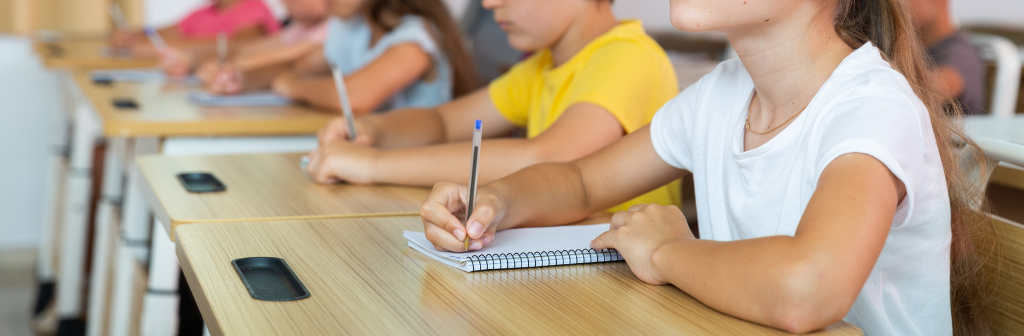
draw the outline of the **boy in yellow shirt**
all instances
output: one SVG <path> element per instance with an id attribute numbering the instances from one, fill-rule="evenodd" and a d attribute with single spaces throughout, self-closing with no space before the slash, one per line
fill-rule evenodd
<path id="1" fill-rule="evenodd" d="M 318 183 L 345 181 L 360 184 L 376 183 L 427 186 L 443 181 L 468 179 L 470 172 L 471 139 L 475 119 L 483 120 L 484 141 L 481 147 L 479 178 L 481 184 L 507 175 L 527 166 L 544 162 L 568 162 L 590 154 L 648 123 L 659 108 L 679 92 L 673 67 L 662 48 L 647 35 L 639 21 L 619 22 L 612 13 L 610 0 L 516 0 L 483 0 L 484 7 L 494 10 L 495 19 L 506 33 L 513 48 L 534 53 L 487 86 L 451 102 L 431 109 L 408 109 L 356 118 L 357 139 L 347 142 L 347 126 L 343 118 L 337 118 L 319 133 L 320 147 L 311 154 L 307 170 Z M 679 182 L 674 182 L 609 210 L 620 211 L 640 203 L 679 204 Z M 526 127 L 526 139 L 506 137 L 517 127 Z"/>

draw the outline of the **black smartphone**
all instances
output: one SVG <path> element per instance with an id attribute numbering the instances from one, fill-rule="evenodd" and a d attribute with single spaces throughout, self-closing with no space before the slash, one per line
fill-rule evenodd
<path id="1" fill-rule="evenodd" d="M 226 190 L 226 186 L 215 177 L 208 173 L 182 173 L 177 175 L 178 179 L 183 185 L 187 191 L 195 193 L 201 193 L 220 192 Z"/>
<path id="2" fill-rule="evenodd" d="M 92 80 L 95 85 L 102 86 L 109 86 L 113 84 L 113 79 L 108 77 L 105 77 L 93 76 Z"/>
<path id="3" fill-rule="evenodd" d="M 115 108 L 120 109 L 131 109 L 133 110 L 138 109 L 138 105 L 133 99 L 125 98 L 115 98 L 112 103 Z"/>

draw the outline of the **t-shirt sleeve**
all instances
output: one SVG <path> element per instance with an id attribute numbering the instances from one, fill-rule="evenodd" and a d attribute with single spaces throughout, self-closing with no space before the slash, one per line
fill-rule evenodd
<path id="1" fill-rule="evenodd" d="M 234 14 L 240 16 L 237 24 L 235 30 L 241 29 L 255 25 L 257 25 L 263 29 L 266 34 L 273 34 L 278 32 L 280 28 L 280 24 L 276 19 L 273 14 L 267 6 L 262 0 L 250 0 Z"/>
<path id="2" fill-rule="evenodd" d="M 492 102 L 502 116 L 511 123 L 519 127 L 526 127 L 529 116 L 529 110 L 532 87 L 537 83 L 541 58 L 545 53 L 539 52 L 513 66 L 510 70 L 490 83 L 488 89 Z"/>
<path id="3" fill-rule="evenodd" d="M 428 30 L 428 22 L 417 16 L 407 15 L 402 18 L 400 23 L 390 32 L 379 41 L 380 46 L 386 49 L 400 44 L 413 43 L 417 45 L 430 55 L 434 56 L 439 53 L 438 45 Z"/>
<path id="4" fill-rule="evenodd" d="M 699 96 L 705 81 L 706 76 L 687 88 L 657 111 L 650 124 L 650 133 L 652 144 L 656 152 L 663 161 L 676 168 L 691 171 L 693 166 L 693 127 L 696 116 Z"/>
<path id="5" fill-rule="evenodd" d="M 589 103 L 602 107 L 616 118 L 628 134 L 648 124 L 656 111 L 664 102 L 666 89 L 660 86 L 672 83 L 671 93 L 679 92 L 675 81 L 663 77 L 672 75 L 659 65 L 664 64 L 663 53 L 653 51 L 648 47 L 636 41 L 626 40 L 618 40 L 601 47 L 593 53 L 589 61 L 576 74 L 573 83 L 566 96 L 566 107 L 579 103 Z"/>
<path id="6" fill-rule="evenodd" d="M 920 101 L 903 96 L 892 88 L 879 87 L 867 97 L 844 100 L 828 110 L 828 120 L 823 120 L 823 127 L 818 130 L 820 138 L 815 175 L 816 181 L 828 165 L 841 155 L 852 153 L 859 153 L 872 156 L 885 165 L 890 172 L 904 183 L 907 193 L 905 200 L 909 200 L 909 206 L 913 207 L 914 193 L 920 183 L 929 178 L 923 173 L 928 166 L 941 165 L 927 110 Z"/>

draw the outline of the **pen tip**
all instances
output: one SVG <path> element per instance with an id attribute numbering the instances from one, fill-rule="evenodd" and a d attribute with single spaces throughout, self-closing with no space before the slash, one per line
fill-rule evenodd
<path id="1" fill-rule="evenodd" d="M 476 130 L 480 130 L 482 125 L 482 121 L 480 120 L 476 120 L 475 123 L 475 128 Z"/>

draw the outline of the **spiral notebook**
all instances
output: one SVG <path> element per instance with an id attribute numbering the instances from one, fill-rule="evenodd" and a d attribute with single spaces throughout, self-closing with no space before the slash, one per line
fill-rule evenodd
<path id="1" fill-rule="evenodd" d="M 196 104 L 203 106 L 218 107 L 277 107 L 290 105 L 291 101 L 286 97 L 274 93 L 270 91 L 255 91 L 233 95 L 222 95 L 214 94 L 203 91 L 190 91 L 188 95 L 189 100 Z"/>
<path id="2" fill-rule="evenodd" d="M 467 272 L 489 270 L 526 268 L 617 261 L 623 260 L 621 256 L 615 249 L 595 250 L 589 247 L 592 240 L 609 229 L 609 224 L 597 224 L 595 225 L 583 225 L 512 229 L 497 232 L 494 241 L 480 250 L 465 253 L 443 252 L 437 251 L 422 232 L 405 231 L 403 235 L 408 241 L 408 246 L 439 261 Z"/>
<path id="3" fill-rule="evenodd" d="M 161 71 L 157 69 L 119 69 L 115 70 L 96 70 L 89 72 L 93 81 L 105 81 L 135 83 L 166 83 L 184 86 L 197 86 L 202 84 L 200 80 L 195 76 L 175 77 L 170 77 L 166 75 Z"/>

